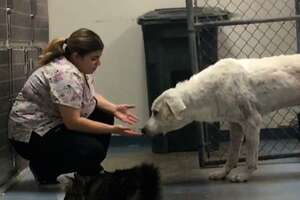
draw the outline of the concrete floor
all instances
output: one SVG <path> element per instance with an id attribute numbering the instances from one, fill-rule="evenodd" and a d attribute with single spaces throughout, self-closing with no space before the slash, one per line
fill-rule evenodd
<path id="1" fill-rule="evenodd" d="M 298 200 L 300 197 L 300 159 L 295 159 L 275 161 L 265 161 L 261 163 L 259 169 L 254 175 L 250 181 L 246 183 L 237 184 L 226 181 L 208 181 L 208 173 L 215 169 L 200 169 L 198 163 L 198 157 L 197 152 L 190 152 L 159 154 L 153 154 L 149 145 L 142 146 L 131 146 L 119 148 L 115 147 L 111 148 L 107 158 L 103 164 L 106 170 L 111 170 L 131 167 L 142 162 L 151 162 L 156 164 L 160 169 L 162 180 L 163 200 L 215 200 L 219 199 L 226 200 L 245 200 L 249 199 L 254 200 Z M 38 187 L 29 171 L 25 170 L 17 183 L 0 196 L 0 200 L 36 200 L 40 199 L 49 200 L 63 200 L 64 196 L 64 191 L 62 187 L 58 187 L 50 189 Z"/>

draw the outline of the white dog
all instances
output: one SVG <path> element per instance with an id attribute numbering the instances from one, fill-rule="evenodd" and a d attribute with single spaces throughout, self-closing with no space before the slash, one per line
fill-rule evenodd
<path id="1" fill-rule="evenodd" d="M 175 88 L 168 89 L 159 96 L 152 104 L 152 114 L 142 131 L 146 134 L 152 136 L 159 133 L 164 133 L 180 128 L 193 121 L 204 121 L 208 122 L 221 121 L 228 121 L 230 126 L 231 143 L 228 158 L 224 168 L 211 174 L 210 178 L 215 180 L 227 177 L 234 182 L 242 182 L 247 181 L 253 172 L 257 169 L 259 141 L 259 133 L 262 126 L 262 116 L 272 111 L 286 107 L 300 104 L 300 54 L 298 55 L 285 55 L 255 59 L 223 59 L 214 64 L 187 80 L 177 84 Z M 246 166 L 237 171 L 229 172 L 237 166 L 241 144 L 244 136 L 245 137 L 246 153 Z"/>

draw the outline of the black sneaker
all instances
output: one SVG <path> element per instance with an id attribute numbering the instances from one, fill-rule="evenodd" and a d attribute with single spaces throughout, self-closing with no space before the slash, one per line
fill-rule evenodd
<path id="1" fill-rule="evenodd" d="M 34 177 L 34 178 L 39 185 L 55 185 L 60 183 L 57 181 L 57 177 L 51 176 L 44 176 L 38 175 L 37 171 L 33 166 L 31 162 L 29 164 L 29 168 L 32 173 Z"/>

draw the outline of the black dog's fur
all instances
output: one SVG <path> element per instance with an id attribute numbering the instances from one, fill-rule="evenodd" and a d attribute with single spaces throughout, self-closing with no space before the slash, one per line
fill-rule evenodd
<path id="1" fill-rule="evenodd" d="M 142 164 L 141 166 L 137 166 L 129 169 L 117 170 L 113 172 L 106 173 L 91 177 L 87 178 L 81 179 L 75 176 L 69 188 L 67 188 L 66 194 L 64 200 L 161 200 L 160 176 L 157 168 L 150 164 Z"/>

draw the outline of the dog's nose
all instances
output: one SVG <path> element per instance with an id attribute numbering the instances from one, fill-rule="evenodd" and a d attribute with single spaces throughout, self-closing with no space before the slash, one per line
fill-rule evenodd
<path id="1" fill-rule="evenodd" d="M 141 131 L 144 135 L 146 132 L 145 128 L 142 128 Z"/>

